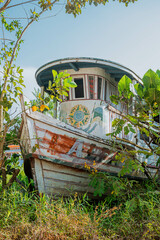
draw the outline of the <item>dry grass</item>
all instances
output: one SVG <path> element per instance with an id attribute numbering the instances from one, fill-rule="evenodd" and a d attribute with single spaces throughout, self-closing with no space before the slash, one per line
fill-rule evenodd
<path id="1" fill-rule="evenodd" d="M 23 193 L 13 186 L 9 191 L 4 192 L 0 197 L 0 240 L 64 240 L 111 240 L 146 240 L 151 239 L 160 240 L 160 194 L 152 192 L 146 192 L 143 196 L 139 195 L 124 200 L 124 196 L 118 200 L 118 198 L 112 201 L 112 206 L 108 204 L 108 200 L 95 203 L 91 203 L 85 196 L 82 200 L 75 195 L 75 196 L 66 200 L 62 198 L 57 200 L 50 199 L 44 196 L 38 197 L 34 194 Z"/>
<path id="2" fill-rule="evenodd" d="M 82 201 L 76 197 L 74 198 L 70 198 L 67 202 L 61 199 L 54 201 L 47 198 L 45 196 L 40 198 L 32 199 L 32 197 L 27 197 L 27 193 L 23 199 L 21 193 L 16 194 L 12 192 L 12 194 L 5 193 L 2 201 L 3 203 L 0 208 L 1 226 L 0 235 L 0 239 L 27 240 L 31 239 L 34 240 L 46 240 L 53 239 L 57 240 L 62 239 L 74 239 L 78 240 L 87 239 L 106 239 L 103 234 L 100 230 L 98 221 L 94 215 L 95 221 L 93 221 L 91 215 L 83 206 Z"/>

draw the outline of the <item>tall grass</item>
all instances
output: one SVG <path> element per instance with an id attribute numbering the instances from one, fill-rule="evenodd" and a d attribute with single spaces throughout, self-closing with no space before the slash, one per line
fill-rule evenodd
<path id="1" fill-rule="evenodd" d="M 104 200 L 94 202 L 88 199 L 86 195 L 81 198 L 79 198 L 76 193 L 74 196 L 67 199 L 60 198 L 55 200 L 44 195 L 39 196 L 35 193 L 29 193 L 21 188 L 14 184 L 10 189 L 3 192 L 0 196 L 0 240 L 22 240 L 31 240 L 59 240 L 68 239 L 83 240 L 112 239 L 116 240 L 127 239 L 153 239 L 157 240 L 160 239 L 160 194 L 152 188 L 150 184 L 146 186 L 140 186 L 139 189 L 132 189 L 135 193 L 118 196 L 114 196 L 111 194 Z"/>

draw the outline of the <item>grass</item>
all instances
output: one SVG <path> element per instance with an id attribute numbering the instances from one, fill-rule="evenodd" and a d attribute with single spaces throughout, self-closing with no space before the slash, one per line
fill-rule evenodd
<path id="1" fill-rule="evenodd" d="M 44 195 L 42 196 L 38 196 L 34 192 L 29 194 L 28 192 L 22 189 L 16 183 L 8 190 L 3 192 L 0 196 L 0 240 L 31 240 L 61 240 L 65 239 L 70 240 L 88 240 L 107 239 L 122 240 L 135 239 L 147 240 L 149 239 L 156 240 L 160 239 L 160 195 L 158 191 L 155 191 L 150 183 L 143 185 L 139 184 L 132 188 L 132 191 L 128 192 L 128 188 L 122 192 L 124 193 L 118 195 L 110 194 L 107 198 L 100 201 L 94 202 L 88 199 L 86 195 L 81 198 L 79 198 L 76 193 L 73 197 L 66 199 L 61 198 L 54 200 Z M 24 177 L 22 172 L 20 178 Z"/>

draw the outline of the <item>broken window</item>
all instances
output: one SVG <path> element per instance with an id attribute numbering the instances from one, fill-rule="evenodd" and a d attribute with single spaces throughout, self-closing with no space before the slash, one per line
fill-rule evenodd
<path id="1" fill-rule="evenodd" d="M 102 78 L 98 77 L 98 99 L 101 99 L 101 95 L 102 83 Z"/>
<path id="2" fill-rule="evenodd" d="M 107 101 L 107 81 L 105 81 L 105 89 L 104 96 L 104 100 Z"/>
<path id="3" fill-rule="evenodd" d="M 83 78 L 78 78 L 74 79 L 74 81 L 77 85 L 77 87 L 75 89 L 75 98 L 84 98 L 84 91 Z"/>

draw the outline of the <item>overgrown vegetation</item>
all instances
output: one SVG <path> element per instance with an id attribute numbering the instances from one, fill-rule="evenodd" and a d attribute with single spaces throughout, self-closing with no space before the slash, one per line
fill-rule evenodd
<path id="1" fill-rule="evenodd" d="M 118 95 L 112 95 L 110 98 L 113 104 L 121 106 L 120 112 L 114 108 L 112 110 L 117 116 L 112 122 L 113 131 L 106 135 L 110 135 L 112 139 L 115 143 L 115 147 L 118 153 L 115 159 L 123 164 L 122 170 L 120 171 L 120 175 L 123 176 L 130 173 L 134 170 L 135 171 L 139 170 L 143 172 L 148 178 L 154 180 L 159 178 L 160 160 L 160 96 L 160 72 L 158 69 L 155 73 L 153 70 L 149 69 L 143 76 L 141 84 L 139 83 L 133 84 L 132 80 L 128 76 L 123 76 L 118 83 Z M 157 167 L 156 172 L 152 173 L 148 166 L 149 165 Z"/>
<path id="2" fill-rule="evenodd" d="M 47 197 L 44 195 L 38 196 L 34 192 L 29 194 L 26 190 L 16 183 L 14 183 L 10 189 L 4 191 L 0 198 L 0 239 L 15 240 L 30 240 L 46 240 L 53 239 L 57 240 L 66 239 L 74 239 L 78 240 L 87 239 L 153 239 L 159 239 L 160 235 L 160 228 L 159 224 L 160 218 L 160 214 L 159 210 L 160 206 L 160 193 L 155 190 L 153 185 L 149 182 L 141 183 L 110 177 L 108 182 L 110 191 L 108 191 L 108 196 L 104 199 L 98 202 L 89 200 L 86 195 L 80 198 L 76 194 L 68 199 L 60 198 L 55 200 Z M 28 183 L 22 169 L 19 178 L 27 187 Z M 121 181 L 121 187 L 118 192 L 113 192 L 113 185 L 118 183 L 117 182 Z"/>

